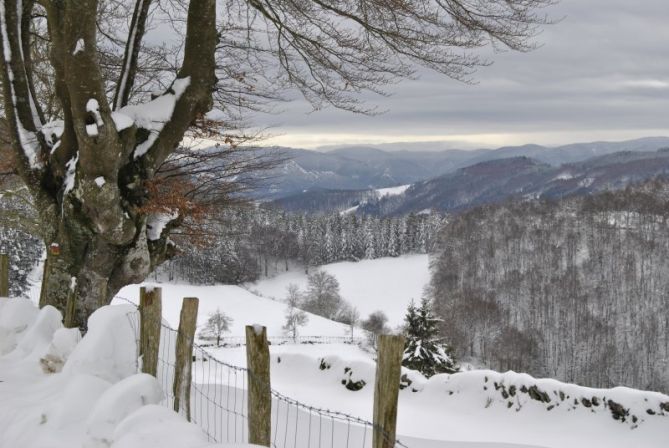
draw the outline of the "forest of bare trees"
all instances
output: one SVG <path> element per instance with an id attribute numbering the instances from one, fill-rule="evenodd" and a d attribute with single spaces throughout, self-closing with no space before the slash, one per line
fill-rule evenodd
<path id="1" fill-rule="evenodd" d="M 622 191 L 553 202 L 525 201 L 480 208 L 455 218 L 444 227 L 440 235 L 440 254 L 434 259 L 431 290 L 440 314 L 445 320 L 443 329 L 461 357 L 472 359 L 494 369 L 522 371 L 586 385 L 604 387 L 619 385 L 663 391 L 669 391 L 669 190 L 667 182 L 655 181 Z"/>

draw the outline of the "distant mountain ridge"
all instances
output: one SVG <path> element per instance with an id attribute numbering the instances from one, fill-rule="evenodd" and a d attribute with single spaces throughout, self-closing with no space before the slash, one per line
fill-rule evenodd
<path id="1" fill-rule="evenodd" d="M 553 199 L 575 194 L 588 194 L 599 191 L 620 189 L 630 184 L 659 176 L 669 176 L 669 149 L 648 152 L 625 151 L 593 157 L 583 161 L 563 164 L 557 167 L 531 157 L 518 156 L 479 162 L 428 180 L 416 182 L 400 194 L 377 198 L 370 189 L 354 191 L 340 190 L 312 190 L 276 200 L 276 204 L 290 211 L 322 212 L 334 209 L 349 210 L 381 216 L 425 212 L 433 209 L 445 212 L 457 212 L 479 205 L 499 202 L 513 198 L 546 198 Z"/>
<path id="2" fill-rule="evenodd" d="M 568 163 L 576 163 L 595 157 L 623 151 L 648 152 L 669 147 L 669 137 L 651 137 L 620 142 L 601 142 L 579 143 L 553 147 L 534 145 L 512 146 L 495 149 L 424 151 L 389 151 L 367 146 L 357 146 L 343 147 L 325 152 L 288 148 L 267 149 L 278 152 L 287 160 L 268 174 L 272 181 L 256 192 L 256 197 L 262 200 L 271 200 L 285 198 L 315 190 L 364 190 L 416 183 L 451 173 L 461 168 L 492 160 L 522 157 L 528 157 L 555 167 Z"/>

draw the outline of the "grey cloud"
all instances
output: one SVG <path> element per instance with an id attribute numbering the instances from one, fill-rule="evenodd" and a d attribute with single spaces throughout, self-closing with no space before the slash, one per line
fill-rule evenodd
<path id="1" fill-rule="evenodd" d="M 291 132 L 380 134 L 401 129 L 412 135 L 507 133 L 553 133 L 557 131 L 624 130 L 639 132 L 646 130 L 669 130 L 667 111 L 669 104 L 669 25 L 669 6 L 665 0 L 564 0 L 550 11 L 551 16 L 565 19 L 546 28 L 538 38 L 541 47 L 527 55 L 509 52 L 490 54 L 495 64 L 478 70 L 476 86 L 464 85 L 430 72 L 422 71 L 418 80 L 403 82 L 393 88 L 394 93 L 390 98 L 368 97 L 369 102 L 389 111 L 381 116 L 365 117 L 331 109 L 308 114 L 308 105 L 299 101 L 289 105 L 281 116 L 259 117 L 261 123 L 280 123 L 276 130 L 289 136 Z"/>

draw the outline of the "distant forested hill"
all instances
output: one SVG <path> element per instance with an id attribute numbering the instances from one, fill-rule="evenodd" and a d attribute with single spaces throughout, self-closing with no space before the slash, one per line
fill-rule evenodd
<path id="1" fill-rule="evenodd" d="M 536 158 L 526 156 L 506 157 L 475 163 L 427 180 L 414 182 L 398 194 L 379 196 L 374 187 L 358 190 L 349 189 L 313 188 L 274 200 L 277 206 L 293 212 L 328 212 L 334 209 L 342 211 L 354 209 L 356 213 L 383 216 L 401 215 L 412 212 L 416 213 L 432 210 L 451 213 L 463 211 L 480 205 L 496 203 L 513 198 L 558 198 L 574 194 L 585 195 L 603 191 L 622 189 L 628 185 L 661 176 L 669 176 L 669 152 L 666 148 L 655 151 L 626 151 L 596 156 L 581 161 L 555 166 Z"/>
<path id="2" fill-rule="evenodd" d="M 403 194 L 368 203 L 358 209 L 362 212 L 378 215 L 395 215 L 432 209 L 444 212 L 459 212 L 479 205 L 497 203 L 513 198 L 532 198 L 555 199 L 571 195 L 587 195 L 599 192 L 622 189 L 628 185 L 669 174 L 669 150 L 660 150 L 651 152 L 621 152 L 599 156 L 577 163 L 564 164 L 556 167 L 525 156 L 483 162 L 460 169 L 455 172 L 425 181 L 415 183 Z"/>
<path id="3" fill-rule="evenodd" d="M 555 168 L 565 164 L 577 164 L 589 159 L 619 152 L 652 152 L 669 147 L 669 137 L 652 137 L 621 142 L 602 142 L 580 143 L 554 147 L 546 147 L 533 144 L 495 149 L 414 151 L 401 150 L 395 151 L 386 151 L 371 147 L 347 147 L 325 152 L 288 148 L 267 148 L 267 152 L 285 160 L 269 173 L 262 172 L 263 185 L 254 192 L 255 198 L 267 201 L 292 197 L 293 206 L 299 194 L 315 191 L 323 193 L 329 190 L 368 190 L 416 183 L 453 173 L 462 168 L 489 161 L 525 157 Z M 311 198 L 305 198 L 308 205 Z"/>
<path id="4" fill-rule="evenodd" d="M 497 370 L 509 369 L 600 387 L 619 385 L 669 391 L 669 183 L 654 181 L 632 188 L 585 197 L 573 197 L 553 202 L 528 200 L 478 208 L 455 217 L 444 226 L 439 237 L 439 254 L 433 263 L 431 291 L 444 322 L 444 330 L 460 357 L 472 357 Z"/>

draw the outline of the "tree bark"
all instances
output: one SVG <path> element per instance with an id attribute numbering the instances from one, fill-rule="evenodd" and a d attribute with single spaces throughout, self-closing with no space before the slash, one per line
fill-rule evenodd
<path id="1" fill-rule="evenodd" d="M 147 239 L 146 183 L 154 176 L 156 168 L 173 152 L 196 117 L 211 109 L 213 89 L 216 81 L 214 59 L 217 41 L 215 0 L 189 1 L 184 59 L 177 78 L 189 78 L 188 86 L 176 103 L 172 118 L 166 124 L 145 156 L 134 157 L 135 147 L 146 139 L 147 131 L 136 124 L 120 131 L 116 128 L 101 72 L 97 47 L 97 0 L 65 0 L 44 2 L 51 45 L 51 62 L 55 75 L 55 92 L 63 109 L 63 132 L 58 142 L 48 142 L 41 132 L 43 117 L 33 93 L 29 33 L 34 0 L 4 1 L 0 23 L 3 27 L 0 63 L 3 93 L 13 153 L 18 163 L 18 171 L 34 199 L 46 245 L 49 249 L 40 303 L 65 311 L 70 287 L 75 284 L 76 311 L 73 324 L 84 327 L 89 315 L 97 308 L 108 303 L 123 286 L 143 281 L 154 268 L 175 254 L 175 248 L 168 240 L 166 230 L 155 242 Z M 127 46 L 124 60 L 129 61 L 125 87 L 119 91 L 119 104 L 125 104 L 130 89 L 143 32 L 139 32 Z M 150 0 L 137 2 L 137 26 L 143 29 Z"/>

